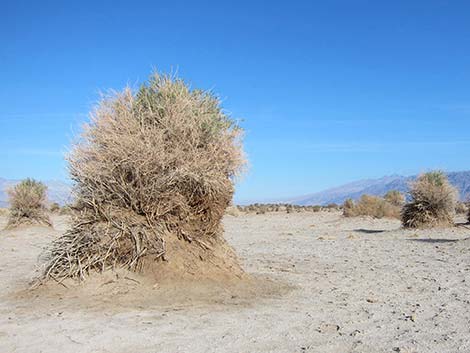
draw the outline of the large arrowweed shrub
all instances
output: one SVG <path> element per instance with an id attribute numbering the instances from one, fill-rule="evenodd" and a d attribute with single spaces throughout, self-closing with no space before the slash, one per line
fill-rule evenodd
<path id="1" fill-rule="evenodd" d="M 74 221 L 67 233 L 52 245 L 45 276 L 60 279 L 71 277 L 83 278 L 89 270 L 101 271 L 118 266 L 134 270 L 144 270 L 144 264 L 152 264 L 172 257 L 167 244 L 177 241 L 211 252 L 223 240 L 221 220 L 234 192 L 234 179 L 240 172 L 245 162 L 241 142 L 242 129 L 222 110 L 219 99 L 209 92 L 193 89 L 180 79 L 155 73 L 137 92 L 128 89 L 103 98 L 91 115 L 91 120 L 68 158 L 71 177 L 75 184 L 74 191 L 76 199 Z M 186 253 L 183 262 L 199 255 Z"/>
<path id="2" fill-rule="evenodd" d="M 448 226 L 453 224 L 453 220 L 458 194 L 457 190 L 450 184 L 445 174 L 439 171 L 422 174 L 411 186 L 410 192 L 411 201 L 403 207 L 402 216 L 402 222 L 404 227 L 409 228 L 426 228 L 438 226 Z"/>
<path id="3" fill-rule="evenodd" d="M 23 180 L 7 191 L 9 197 L 10 211 L 7 227 L 12 228 L 24 224 L 37 224 L 52 225 L 47 215 L 46 200 L 46 193 L 47 189 L 46 185 L 39 181 L 29 178 L 24 180 Z"/>

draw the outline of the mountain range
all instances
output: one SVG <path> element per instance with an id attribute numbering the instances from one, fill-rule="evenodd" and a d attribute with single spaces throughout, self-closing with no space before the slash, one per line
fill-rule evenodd
<path id="1" fill-rule="evenodd" d="M 275 202 L 290 203 L 300 205 L 325 205 L 333 203 L 341 204 L 348 198 L 355 200 L 359 199 L 364 194 L 383 196 L 388 190 L 397 190 L 404 193 L 408 191 L 410 182 L 416 179 L 417 176 L 411 176 L 391 175 L 376 179 L 365 179 L 353 182 L 319 192 L 277 201 Z M 52 180 L 44 182 L 48 187 L 48 200 L 51 202 L 56 202 L 62 205 L 71 201 L 71 185 L 62 181 Z M 461 200 L 466 201 L 470 199 L 470 171 L 460 171 L 447 173 L 450 183 L 456 187 L 459 191 Z M 8 206 L 6 189 L 16 184 L 19 180 L 12 180 L 0 178 L 0 207 L 6 207 Z"/>

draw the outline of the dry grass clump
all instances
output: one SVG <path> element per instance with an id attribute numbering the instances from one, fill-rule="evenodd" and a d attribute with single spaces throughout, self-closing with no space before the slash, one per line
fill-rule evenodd
<path id="1" fill-rule="evenodd" d="M 402 207 L 405 203 L 405 195 L 399 191 L 397 190 L 389 190 L 384 196 L 384 200 L 395 206 Z"/>
<path id="2" fill-rule="evenodd" d="M 346 200 L 343 206 L 343 214 L 345 217 L 368 216 L 376 218 L 400 218 L 400 207 L 392 204 L 386 200 L 380 197 L 368 195 L 362 195 L 360 199 L 357 203 L 350 199 Z"/>
<path id="3" fill-rule="evenodd" d="M 438 171 L 436 172 L 431 172 L 421 175 L 411 186 L 410 195 L 412 200 L 403 207 L 402 216 L 402 222 L 404 227 L 411 228 L 427 228 L 437 226 L 448 226 L 453 224 L 453 220 L 458 192 L 449 182 L 444 173 Z"/>
<path id="4" fill-rule="evenodd" d="M 46 201 L 46 193 L 47 189 L 46 185 L 41 182 L 29 178 L 22 181 L 7 191 L 9 198 L 10 210 L 7 228 L 12 228 L 24 224 L 42 224 L 50 226 L 52 225 L 47 214 L 47 210 L 45 205 Z"/>
<path id="5" fill-rule="evenodd" d="M 469 211 L 469 209 L 466 203 L 458 201 L 456 204 L 455 209 L 456 214 L 463 215 L 467 215 Z"/>
<path id="6" fill-rule="evenodd" d="M 59 213 L 61 209 L 60 205 L 56 202 L 53 202 L 49 207 L 49 211 L 52 213 Z"/>
<path id="7" fill-rule="evenodd" d="M 351 199 L 347 199 L 343 204 L 343 215 L 346 217 L 353 217 L 357 215 L 356 213 L 354 201 Z"/>
<path id="8" fill-rule="evenodd" d="M 241 211 L 236 207 L 234 206 L 230 206 L 226 208 L 225 214 L 235 217 L 237 217 L 241 215 Z"/>
<path id="9" fill-rule="evenodd" d="M 223 112 L 218 99 L 209 92 L 191 89 L 182 80 L 168 76 L 155 74 L 135 93 L 128 89 L 104 98 L 91 115 L 91 122 L 85 126 L 83 134 L 68 158 L 71 177 L 75 183 L 74 192 L 76 197 L 75 214 L 71 228 L 52 245 L 44 276 L 60 280 L 69 277 L 83 278 L 89 270 L 99 271 L 120 266 L 133 270 L 144 270 L 168 258 L 172 261 L 172 253 L 166 248 L 168 244 L 182 252 L 174 262 L 181 262 L 183 267 L 190 261 L 201 261 L 194 247 L 209 253 L 223 243 L 221 220 L 232 198 L 234 190 L 233 180 L 245 163 L 241 143 L 241 130 L 230 117 Z"/>
<path id="10" fill-rule="evenodd" d="M 64 205 L 60 208 L 59 213 L 61 215 L 72 215 L 73 213 L 72 209 L 72 205 L 67 204 L 65 205 Z"/>

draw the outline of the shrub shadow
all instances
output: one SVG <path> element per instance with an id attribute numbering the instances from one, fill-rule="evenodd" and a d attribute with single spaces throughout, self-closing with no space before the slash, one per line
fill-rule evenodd
<path id="1" fill-rule="evenodd" d="M 355 232 L 363 233 L 368 234 L 373 234 L 386 232 L 386 230 L 381 230 L 365 229 L 362 228 L 358 229 L 354 229 Z"/>
<path id="2" fill-rule="evenodd" d="M 411 241 L 427 243 L 454 243 L 464 239 L 444 239 L 440 238 L 436 239 L 432 239 L 428 238 L 429 239 L 406 239 L 410 241 Z"/>

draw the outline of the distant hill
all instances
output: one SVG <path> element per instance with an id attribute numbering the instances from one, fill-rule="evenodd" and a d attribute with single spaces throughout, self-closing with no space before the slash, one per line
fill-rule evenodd
<path id="1" fill-rule="evenodd" d="M 71 185 L 62 181 L 53 181 L 47 181 L 43 182 L 48 186 L 48 200 L 51 202 L 56 202 L 62 205 L 70 201 L 71 189 Z M 0 178 L 0 207 L 8 207 L 8 197 L 6 191 L 8 188 L 13 186 L 20 181 L 18 180 L 12 180 Z"/>
<path id="2" fill-rule="evenodd" d="M 289 200 L 283 200 L 286 202 L 301 205 L 324 205 L 332 203 L 342 204 L 346 199 L 351 198 L 355 200 L 359 199 L 361 195 L 366 194 L 378 196 L 383 196 L 388 190 L 398 190 L 404 193 L 408 191 L 408 187 L 410 182 L 416 179 L 417 176 L 407 176 L 393 175 L 384 177 L 377 179 L 367 179 L 353 182 L 344 185 L 308 195 L 296 197 Z M 463 171 L 461 172 L 453 172 L 447 173 L 449 180 L 459 191 L 461 200 L 464 201 L 470 199 L 470 171 Z"/>

